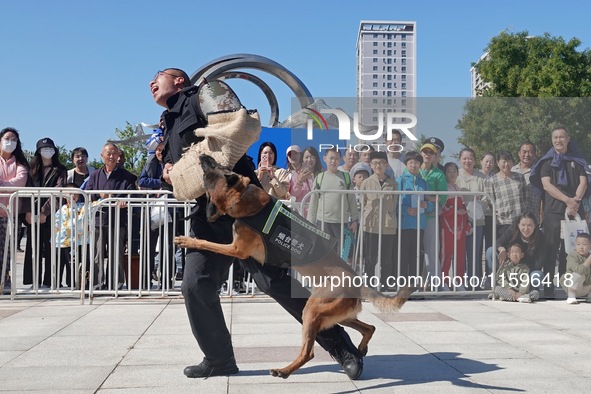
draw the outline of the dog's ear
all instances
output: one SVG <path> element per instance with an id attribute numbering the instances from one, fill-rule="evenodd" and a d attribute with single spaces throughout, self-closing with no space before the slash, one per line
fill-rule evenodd
<path id="1" fill-rule="evenodd" d="M 215 168 L 218 164 L 213 157 L 210 156 L 205 154 L 200 154 L 199 159 L 200 163 L 204 171 Z"/>
<path id="2" fill-rule="evenodd" d="M 238 175 L 234 173 L 229 173 L 231 174 L 226 174 L 224 175 L 226 180 L 227 186 L 229 188 L 235 186 L 240 180 Z"/>
<path id="3" fill-rule="evenodd" d="M 207 202 L 206 211 L 206 215 L 208 222 L 213 222 L 217 220 L 218 218 L 224 214 L 218 210 L 216 205 L 208 198 Z"/>

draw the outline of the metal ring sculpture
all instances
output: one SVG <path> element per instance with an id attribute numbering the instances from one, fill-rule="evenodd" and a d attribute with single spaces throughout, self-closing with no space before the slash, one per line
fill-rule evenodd
<path id="1" fill-rule="evenodd" d="M 218 58 L 206 64 L 193 73 L 191 77 L 191 84 L 197 84 L 203 77 L 205 80 L 216 79 L 220 79 L 241 78 L 253 83 L 261 89 L 265 95 L 269 103 L 271 111 L 270 126 L 273 127 L 279 123 L 279 109 L 276 97 L 274 93 L 266 83 L 256 76 L 245 72 L 237 71 L 243 69 L 252 69 L 265 72 L 274 76 L 283 82 L 290 88 L 297 98 L 302 108 L 311 105 L 314 101 L 310 92 L 300 79 L 287 69 L 278 63 L 272 60 L 262 56 L 251 54 L 235 54 Z"/>

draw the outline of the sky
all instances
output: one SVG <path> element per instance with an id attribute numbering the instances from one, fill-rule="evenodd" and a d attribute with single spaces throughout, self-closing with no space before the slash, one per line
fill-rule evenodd
<path id="1" fill-rule="evenodd" d="M 99 158 L 102 145 L 109 139 L 115 138 L 115 129 L 144 122 L 156 123 L 163 109 L 153 102 L 148 86 L 156 71 L 170 67 L 182 68 L 191 75 L 202 66 L 219 57 L 242 53 L 261 55 L 280 63 L 302 80 L 314 97 L 355 97 L 356 42 L 360 20 L 397 20 L 417 22 L 417 97 L 422 98 L 455 98 L 470 97 L 470 63 L 477 61 L 492 38 L 502 31 L 519 32 L 526 30 L 532 35 L 549 34 L 569 39 L 576 37 L 582 41 L 581 50 L 591 47 L 591 31 L 588 20 L 591 10 L 591 3 L 572 0 L 555 1 L 535 0 L 480 2 L 471 0 L 429 1 L 356 0 L 287 2 L 274 0 L 235 1 L 183 0 L 167 2 L 147 0 L 138 1 L 104 0 L 96 2 L 73 0 L 0 0 L 3 32 L 0 37 L 0 128 L 11 126 L 19 130 L 25 150 L 34 150 L 37 140 L 47 137 L 69 150 L 79 146 L 87 147 L 91 158 Z M 422 123 L 421 133 L 442 138 L 448 147 L 444 153 L 451 155 L 458 150 L 455 114 L 448 114 L 449 119 L 439 121 L 434 115 Z M 259 109 L 264 126 L 268 124 L 269 112 L 263 93 L 245 82 L 229 81 L 246 107 Z M 291 113 L 292 92 L 273 76 L 261 74 L 277 95 L 281 120 Z"/>

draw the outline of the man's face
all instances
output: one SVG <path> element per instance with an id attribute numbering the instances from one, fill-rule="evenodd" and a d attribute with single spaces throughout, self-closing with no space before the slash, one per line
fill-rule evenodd
<path id="1" fill-rule="evenodd" d="M 388 163 L 386 160 L 382 159 L 373 159 L 370 163 L 371 168 L 376 175 L 381 176 L 384 174 Z"/>
<path id="2" fill-rule="evenodd" d="M 395 157 L 399 157 L 401 154 L 401 145 L 402 141 L 401 137 L 397 134 L 393 133 L 392 135 L 392 139 L 390 140 L 386 140 L 386 146 L 389 147 L 393 145 L 395 145 L 391 148 L 392 152 L 388 149 L 387 148 L 387 153 L 391 156 Z"/>
<path id="3" fill-rule="evenodd" d="M 568 143 L 570 139 L 566 130 L 562 129 L 557 129 L 552 132 L 552 143 L 557 153 L 566 153 L 568 147 Z"/>
<path id="4" fill-rule="evenodd" d="M 522 164 L 529 168 L 533 165 L 535 158 L 535 151 L 534 146 L 527 144 L 526 145 L 522 145 L 518 153 L 518 155 Z"/>
<path id="5" fill-rule="evenodd" d="M 355 164 L 356 164 L 358 160 L 358 156 L 356 151 L 352 149 L 346 149 L 344 153 L 344 162 L 351 167 Z"/>
<path id="6" fill-rule="evenodd" d="M 116 166 L 120 155 L 120 152 L 118 148 L 112 145 L 108 145 L 103 148 L 101 155 L 101 157 L 106 166 L 112 168 Z"/>
<path id="7" fill-rule="evenodd" d="M 337 172 L 338 166 L 341 160 L 341 157 L 339 153 L 332 151 L 328 151 L 324 157 L 324 160 L 327 166 L 327 168 L 333 172 Z"/>
<path id="8" fill-rule="evenodd" d="M 182 77 L 178 76 L 176 70 L 165 70 L 163 71 L 158 71 L 154 78 L 149 85 L 151 93 L 155 102 L 162 107 L 167 108 L 166 100 L 178 92 L 183 89 L 183 81 Z"/>

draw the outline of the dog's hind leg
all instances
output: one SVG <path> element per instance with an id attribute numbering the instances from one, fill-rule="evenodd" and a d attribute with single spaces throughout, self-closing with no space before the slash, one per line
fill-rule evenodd
<path id="1" fill-rule="evenodd" d="M 292 373 L 300 368 L 309 361 L 314 358 L 314 345 L 316 337 L 322 326 L 322 318 L 317 315 L 317 311 L 310 311 L 315 308 L 309 308 L 311 299 L 309 299 L 308 303 L 304 309 L 302 319 L 302 347 L 299 355 L 291 364 L 284 368 L 280 369 L 271 369 L 270 374 L 277 377 L 288 378 Z"/>
<path id="2" fill-rule="evenodd" d="M 368 348 L 368 344 L 372 337 L 375 331 L 375 326 L 370 325 L 363 322 L 357 319 L 350 320 L 342 321 L 341 324 L 348 327 L 352 328 L 358 331 L 362 334 L 362 339 L 358 347 L 359 352 L 364 356 L 367 354 Z"/>

